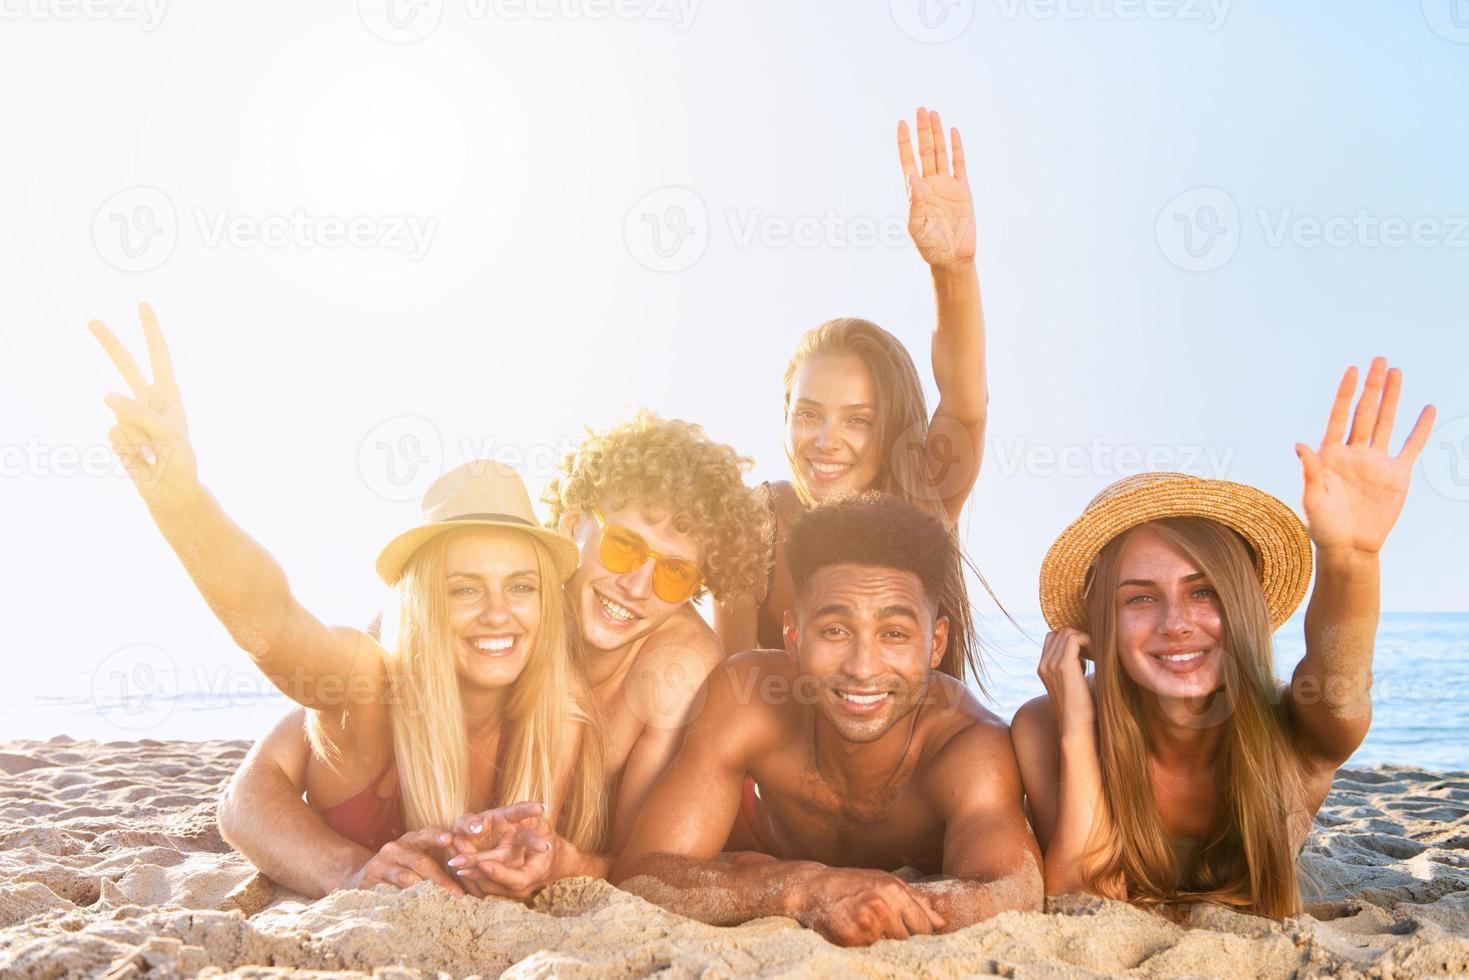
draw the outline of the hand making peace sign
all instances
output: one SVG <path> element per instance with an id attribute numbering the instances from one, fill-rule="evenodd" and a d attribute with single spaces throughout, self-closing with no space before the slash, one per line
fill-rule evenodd
<path id="1" fill-rule="evenodd" d="M 133 357 L 107 326 L 99 320 L 90 321 L 89 329 L 106 351 L 132 393 L 132 398 L 110 391 L 103 400 L 114 413 L 117 423 L 109 432 L 110 441 L 140 493 L 150 503 L 160 498 L 185 494 L 197 486 L 197 460 L 189 440 L 187 422 L 174 376 L 170 356 L 156 317 L 150 306 L 144 302 L 138 308 L 148 353 L 153 381 L 146 380 Z"/>

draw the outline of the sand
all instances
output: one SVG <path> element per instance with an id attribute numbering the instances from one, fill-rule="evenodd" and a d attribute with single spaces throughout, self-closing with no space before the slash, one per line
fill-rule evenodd
<path id="1" fill-rule="evenodd" d="M 313 902 L 276 888 L 223 842 L 214 825 L 214 796 L 247 750 L 243 742 L 80 742 L 62 739 L 0 743 L 0 977 L 239 975 L 253 977 L 295 975 L 577 977 L 661 975 L 668 977 L 842 975 L 848 978 L 995 974 L 1014 977 L 1332 976 L 1369 978 L 1469 974 L 1469 776 L 1395 767 L 1340 773 L 1306 849 L 1302 866 L 1318 887 L 1306 914 L 1281 924 L 1213 908 L 1196 912 L 1185 927 L 1114 902 L 1074 897 L 1052 903 L 1047 913 L 1008 913 L 956 933 L 846 951 L 785 919 L 768 919 L 731 929 L 705 927 L 591 879 L 564 880 L 542 894 L 532 910 L 509 901 L 454 898 L 426 883 L 405 891 L 341 892 Z"/>

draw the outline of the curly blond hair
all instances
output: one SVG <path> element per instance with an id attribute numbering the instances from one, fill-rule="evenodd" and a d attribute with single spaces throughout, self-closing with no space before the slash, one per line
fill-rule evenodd
<path id="1" fill-rule="evenodd" d="M 754 464 L 730 447 L 710 440 L 701 426 L 675 419 L 664 419 L 643 408 L 634 416 L 601 433 L 588 427 L 586 440 L 562 462 L 561 474 L 551 480 L 541 500 L 550 506 L 549 526 L 556 527 L 565 513 L 584 510 L 600 503 L 619 508 L 634 500 L 672 514 L 677 530 L 694 538 L 707 551 L 701 566 L 708 591 L 721 603 L 759 600 L 764 593 L 773 537 L 772 517 L 742 477 Z"/>

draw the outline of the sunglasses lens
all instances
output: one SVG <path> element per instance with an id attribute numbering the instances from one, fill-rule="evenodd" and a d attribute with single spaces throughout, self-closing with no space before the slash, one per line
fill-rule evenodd
<path id="1" fill-rule="evenodd" d="M 641 566 L 649 558 L 645 542 L 635 535 L 620 528 L 609 526 L 603 531 L 599 555 L 602 562 L 610 571 L 621 573 L 631 571 Z"/>
<path id="2" fill-rule="evenodd" d="M 700 574 L 695 566 L 683 561 L 665 559 L 659 561 L 656 565 L 653 584 L 655 593 L 666 602 L 681 602 L 689 599 L 698 588 L 701 580 Z"/>

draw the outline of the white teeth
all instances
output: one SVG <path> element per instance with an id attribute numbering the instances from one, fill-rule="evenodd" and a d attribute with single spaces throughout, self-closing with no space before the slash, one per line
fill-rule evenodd
<path id="1" fill-rule="evenodd" d="M 861 695 L 838 691 L 837 693 L 844 699 L 854 703 L 864 705 L 877 703 L 888 696 L 888 692 L 868 695 Z"/>
<path id="2" fill-rule="evenodd" d="M 829 475 L 843 472 L 850 468 L 849 464 L 836 464 L 822 463 L 811 461 L 810 465 L 816 472 Z"/>
<path id="3" fill-rule="evenodd" d="M 513 637 L 503 638 L 483 638 L 472 641 L 473 646 L 482 651 L 497 652 L 508 650 L 513 646 L 515 641 Z"/>
<path id="4" fill-rule="evenodd" d="M 1187 653 L 1172 655 L 1164 655 L 1159 658 L 1169 662 L 1185 662 L 1197 659 L 1205 655 L 1205 651 L 1195 651 Z"/>
<path id="5" fill-rule="evenodd" d="M 625 608 L 602 597 L 598 596 L 598 600 L 604 609 L 612 616 L 617 619 L 625 621 L 632 621 L 635 617 L 633 613 Z"/>

